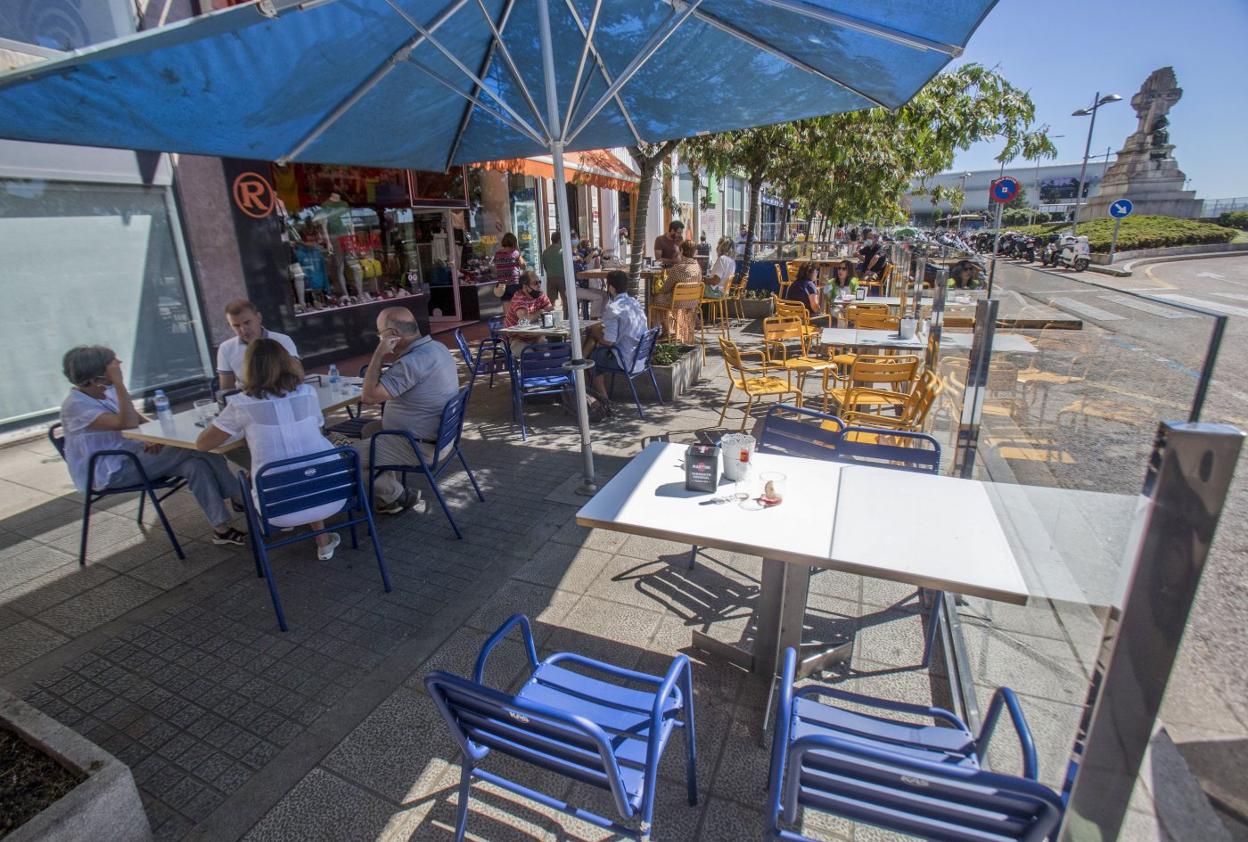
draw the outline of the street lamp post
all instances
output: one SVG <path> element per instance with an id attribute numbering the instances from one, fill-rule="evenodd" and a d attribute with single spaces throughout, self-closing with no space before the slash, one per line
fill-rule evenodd
<path id="1" fill-rule="evenodd" d="M 1080 117 L 1085 116 L 1091 117 L 1078 183 L 1074 213 L 1072 217 L 1072 234 L 1077 234 L 1078 213 L 1083 201 L 1084 183 L 1097 110 L 1102 106 L 1123 99 L 1119 94 L 1108 94 L 1103 97 L 1097 91 L 1091 108 L 1082 108 L 1072 112 L 1072 116 Z"/>
<path id="2" fill-rule="evenodd" d="M 1035 195 L 1035 201 L 1036 205 L 1032 212 L 1030 223 L 1034 226 L 1036 215 L 1039 211 L 1041 200 L 1041 196 L 1039 186 L 1039 178 L 1040 158 L 1037 156 L 1033 184 L 1033 188 Z M 1046 128 L 1046 135 L 1051 139 L 1065 138 L 1065 135 L 1047 135 L 1047 125 Z"/>
<path id="3" fill-rule="evenodd" d="M 965 188 L 966 180 L 973 175 L 968 171 L 960 175 L 960 189 L 961 197 L 958 205 L 956 214 L 958 218 L 959 225 L 954 228 L 960 227 L 962 211 L 965 201 Z"/>

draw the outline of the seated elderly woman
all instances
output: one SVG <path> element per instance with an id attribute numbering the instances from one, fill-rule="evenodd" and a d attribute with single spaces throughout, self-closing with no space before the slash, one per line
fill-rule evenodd
<path id="1" fill-rule="evenodd" d="M 250 452 L 253 475 L 270 463 L 332 449 L 333 445 L 320 433 L 324 422 L 315 388 L 304 383 L 301 364 L 275 340 L 262 338 L 249 343 L 243 363 L 245 390 L 231 396 L 222 412 L 198 436 L 196 447 L 202 451 L 215 449 L 235 436 L 245 436 Z M 342 510 L 346 499 L 271 518 L 269 523 L 282 528 L 310 525 L 314 531 L 324 528 L 324 519 Z M 316 536 L 319 560 L 330 560 L 341 537 L 334 532 Z"/>
<path id="2" fill-rule="evenodd" d="M 74 385 L 60 410 L 66 463 L 77 490 L 86 493 L 89 487 L 99 490 L 138 485 L 143 480 L 134 461 L 122 455 L 103 455 L 95 461 L 94 477 L 87 477 L 90 458 L 99 451 L 116 450 L 134 453 L 150 481 L 169 476 L 182 476 L 213 529 L 213 544 L 243 546 L 247 535 L 231 526 L 231 514 L 224 500 L 231 499 L 241 507 L 238 488 L 224 457 L 181 448 L 147 444 L 123 437 L 122 431 L 135 428 L 149 420 L 137 410 L 124 382 L 120 361 L 109 347 L 81 346 L 69 350 L 63 357 L 63 374 Z"/>

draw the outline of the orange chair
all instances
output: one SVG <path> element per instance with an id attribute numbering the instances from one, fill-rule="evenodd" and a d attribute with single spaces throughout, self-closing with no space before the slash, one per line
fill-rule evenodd
<path id="1" fill-rule="evenodd" d="M 823 380 L 823 408 L 826 413 L 831 403 L 835 403 L 838 407 L 877 406 L 902 406 L 907 399 L 910 383 L 916 378 L 920 358 L 916 355 L 895 355 L 857 354 L 846 377 L 841 377 L 834 368 L 825 370 Z"/>
<path id="2" fill-rule="evenodd" d="M 931 406 L 945 386 L 940 377 L 930 370 L 925 370 L 914 387 L 901 404 L 901 415 L 885 415 L 854 409 L 859 405 L 878 405 L 881 399 L 891 400 L 897 393 L 866 389 L 855 390 L 847 396 L 839 414 L 848 424 L 876 427 L 922 433 Z"/>
<path id="3" fill-rule="evenodd" d="M 807 329 L 809 325 L 797 316 L 770 316 L 763 320 L 764 352 L 766 360 L 777 368 L 797 374 L 797 389 L 802 390 L 807 374 L 828 370 L 835 364 L 830 360 L 811 353 L 811 339 Z"/>

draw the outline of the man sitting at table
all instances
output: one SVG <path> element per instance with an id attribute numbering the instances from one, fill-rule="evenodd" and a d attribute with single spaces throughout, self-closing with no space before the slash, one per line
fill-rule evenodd
<path id="1" fill-rule="evenodd" d="M 594 361 L 592 390 L 607 409 L 611 408 L 606 380 L 608 373 L 623 371 L 621 364 L 626 366 L 631 364 L 638 345 L 647 331 L 647 319 L 640 303 L 628 294 L 629 276 L 624 270 L 613 270 L 606 276 L 611 299 L 604 309 L 602 321 L 588 329 L 583 353 Z M 619 352 L 619 362 L 612 350 Z"/>
<path id="2" fill-rule="evenodd" d="M 134 453 L 150 481 L 170 476 L 183 477 L 212 528 L 212 544 L 243 546 L 247 535 L 231 526 L 231 515 L 224 501 L 231 498 L 240 511 L 242 504 L 238 484 L 222 456 L 180 447 L 164 447 L 123 437 L 122 431 L 136 428 L 149 420 L 137 410 L 123 380 L 120 362 L 112 350 L 102 346 L 79 346 L 68 351 L 63 358 L 63 374 L 74 385 L 60 409 L 65 459 L 73 482 L 80 492 L 138 485 L 143 481 L 133 460 L 117 454 L 97 458 L 93 477 L 86 476 L 91 456 L 99 451 L 118 450 Z"/>
<path id="3" fill-rule="evenodd" d="M 362 440 L 354 445 L 359 454 L 362 468 L 368 470 L 371 435 L 382 429 L 407 431 L 415 438 L 426 459 L 432 460 L 444 405 L 459 392 L 459 379 L 455 361 L 447 348 L 427 335 L 422 335 L 416 317 L 405 307 L 392 305 L 377 314 L 378 342 L 364 375 L 361 398 L 365 403 L 385 405 L 380 426 L 369 425 Z M 398 515 L 421 500 L 419 493 L 409 493 L 397 473 L 385 471 L 374 480 L 374 511 Z M 377 456 L 380 464 L 419 465 L 417 458 L 406 440 L 388 436 L 378 441 Z M 388 362 L 389 367 L 384 373 L 380 370 Z"/>
<path id="4" fill-rule="evenodd" d="M 241 298 L 230 301 L 225 309 L 228 324 L 236 335 L 221 344 L 218 349 L 216 366 L 221 390 L 230 390 L 241 387 L 243 383 L 244 358 L 248 344 L 258 338 L 270 338 L 280 343 L 291 356 L 298 358 L 296 346 L 289 336 L 263 328 L 261 314 L 252 302 Z"/>
<path id="5" fill-rule="evenodd" d="M 654 248 L 655 256 L 663 266 L 670 266 L 678 262 L 681 256 L 680 247 L 683 240 L 684 224 L 679 219 L 670 221 L 667 233 L 659 235 L 654 242 Z"/>

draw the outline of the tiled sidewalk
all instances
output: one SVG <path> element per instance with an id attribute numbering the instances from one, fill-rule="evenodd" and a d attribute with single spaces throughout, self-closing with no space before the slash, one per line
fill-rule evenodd
<path id="1" fill-rule="evenodd" d="M 768 759 L 758 735 L 767 686 L 689 647 L 693 628 L 729 641 L 748 634 L 760 560 L 711 550 L 689 571 L 685 546 L 581 528 L 574 523 L 579 456 L 573 420 L 554 405 L 529 409 L 534 431 L 525 443 L 510 427 L 507 391 L 480 387 L 471 400 L 465 450 L 487 499 L 478 503 L 462 473 L 448 472 L 449 499 L 466 537 L 456 542 L 439 508 L 381 520 L 380 534 L 396 590 L 384 595 L 371 552 L 343 548 L 331 563 L 315 562 L 309 543 L 280 552 L 275 567 L 291 630 L 281 634 L 248 550 L 214 548 L 189 495 L 177 494 L 168 505 L 188 560 L 177 560 L 159 527 L 135 527 L 132 502 L 112 503 L 93 519 L 89 564 L 76 564 L 80 505 L 52 448 L 40 441 L 0 450 L 0 683 L 113 752 L 133 768 L 158 839 L 449 839 L 459 776 L 454 745 L 420 682 L 433 667 L 467 673 L 485 636 L 515 611 L 533 617 L 541 651 L 572 650 L 658 673 L 678 650 L 694 660 L 701 799 L 694 809 L 684 803 L 680 752 L 669 751 L 654 832 L 658 840 L 760 839 Z M 828 572 L 813 577 L 808 613 L 810 636 L 828 639 L 855 633 L 853 669 L 839 679 L 851 690 L 919 703 L 945 702 L 943 681 L 917 668 L 923 635 L 913 588 Z M 1042 749 L 1042 778 L 1059 783 L 1086 679 L 1086 663 L 1066 636 L 997 605 L 968 605 L 969 642 L 982 693 L 1007 680 L 1020 691 Z M 602 482 L 651 434 L 690 442 L 695 431 L 714 427 L 725 384 L 722 363 L 712 354 L 703 383 L 677 404 L 649 405 L 645 422 L 626 408 L 593 432 Z M 486 840 L 607 838 L 598 829 L 484 786 L 474 803 L 469 836 Z M 523 662 L 519 647 L 510 643 L 495 654 L 492 680 L 502 687 L 515 679 Z M 603 793 L 550 780 L 550 793 L 609 813 Z M 826 821 L 807 829 L 821 838 L 875 840 L 887 834 Z"/>

